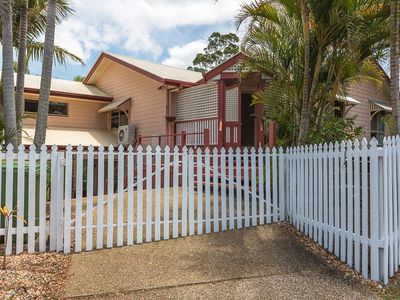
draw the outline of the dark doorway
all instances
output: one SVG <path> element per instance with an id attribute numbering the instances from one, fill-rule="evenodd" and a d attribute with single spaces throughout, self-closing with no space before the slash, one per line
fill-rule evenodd
<path id="1" fill-rule="evenodd" d="M 241 101 L 241 142 L 242 146 L 254 146 L 255 134 L 255 107 L 251 103 L 252 98 L 251 94 L 242 94 Z"/>

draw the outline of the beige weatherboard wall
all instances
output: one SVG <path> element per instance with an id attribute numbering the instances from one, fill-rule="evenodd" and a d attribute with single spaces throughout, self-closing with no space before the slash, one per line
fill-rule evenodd
<path id="1" fill-rule="evenodd" d="M 100 57 L 85 81 L 86 83 L 93 84 L 108 94 L 113 96 L 114 101 L 122 101 L 130 98 L 129 123 L 136 125 L 136 135 L 147 136 L 153 136 L 164 135 L 174 133 L 169 131 L 170 126 L 166 118 L 169 114 L 168 108 L 169 102 L 170 92 L 181 85 L 190 85 L 196 82 L 202 78 L 201 73 L 176 68 L 143 61 L 119 55 L 103 53 Z M 110 126 L 110 113 L 105 111 L 104 115 L 108 115 L 108 126 Z M 147 144 L 151 143 L 151 139 L 145 139 L 142 144 Z"/>

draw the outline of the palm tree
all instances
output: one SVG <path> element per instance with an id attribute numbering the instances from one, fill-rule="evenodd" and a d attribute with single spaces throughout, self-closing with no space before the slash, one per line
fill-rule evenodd
<path id="1" fill-rule="evenodd" d="M 15 101 L 16 105 L 16 112 L 17 116 L 21 116 L 24 112 L 24 98 L 25 76 L 26 68 L 27 46 L 28 22 L 28 0 L 21 0 L 20 11 L 19 34 L 18 57 L 17 73 Z M 22 139 L 22 123 L 21 118 L 17 118 L 17 124 L 18 136 L 17 134 L 18 143 L 21 143 Z"/>
<path id="2" fill-rule="evenodd" d="M 38 109 L 35 132 L 34 143 L 38 150 L 41 145 L 45 143 L 46 135 L 49 101 L 48 99 L 50 94 L 51 81 L 54 51 L 55 28 L 56 20 L 56 0 L 48 0 L 47 5 L 46 30 L 45 35 L 44 49 L 42 69 L 41 82 L 39 97 Z"/>
<path id="3" fill-rule="evenodd" d="M 272 74 L 272 81 L 269 82 L 266 93 L 259 94 L 259 99 L 273 108 L 264 110 L 270 114 L 269 118 L 279 118 L 285 125 L 279 124 L 281 128 L 286 128 L 290 134 L 285 134 L 284 138 L 288 143 L 305 142 L 311 134 L 315 136 L 327 122 L 335 121 L 333 113 L 337 96 L 346 94 L 350 85 L 363 80 L 371 80 L 378 85 L 382 83 L 382 74 L 376 63 L 381 57 L 388 45 L 389 30 L 388 23 L 389 12 L 386 5 L 381 5 L 380 0 L 353 0 L 347 1 L 335 0 L 331 1 L 305 0 L 255 0 L 251 3 L 242 5 L 242 9 L 236 19 L 238 27 L 247 26 L 242 48 L 250 57 L 244 64 L 251 70 Z"/>
<path id="4" fill-rule="evenodd" d="M 391 28 L 390 43 L 390 75 L 391 79 L 390 84 L 390 88 L 391 100 L 393 108 L 393 116 L 395 121 L 395 125 L 396 133 L 399 134 L 400 132 L 400 110 L 399 79 L 400 81 L 399 72 L 399 58 L 400 60 L 399 51 L 399 37 L 400 13 L 399 0 L 391 0 L 390 7 L 390 17 L 391 21 L 390 24 Z"/>
<path id="5" fill-rule="evenodd" d="M 2 54 L 3 63 L 2 68 L 2 78 L 3 84 L 2 88 L 3 94 L 4 118 L 5 134 L 8 137 L 5 143 L 12 143 L 16 150 L 17 140 L 16 136 L 10 135 L 8 133 L 15 131 L 17 127 L 15 106 L 14 83 L 13 60 L 13 45 L 12 0 L 2 0 L 1 5 L 2 34 L 2 45 L 3 49 Z"/>

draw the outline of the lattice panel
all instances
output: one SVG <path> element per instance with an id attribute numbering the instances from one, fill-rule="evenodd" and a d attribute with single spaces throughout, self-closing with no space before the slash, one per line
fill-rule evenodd
<path id="1" fill-rule="evenodd" d="M 188 120 L 210 118 L 217 117 L 218 113 L 218 85 L 213 82 L 211 83 L 205 84 L 183 90 L 178 93 L 176 99 L 176 113 L 177 121 L 181 121 Z"/>
<path id="2" fill-rule="evenodd" d="M 249 68 L 248 67 L 244 67 L 244 69 L 241 65 L 240 62 L 237 63 L 228 68 L 223 71 L 224 72 L 232 72 L 234 73 L 242 71 L 247 72 L 249 71 Z"/>
<path id="3" fill-rule="evenodd" d="M 237 87 L 230 89 L 226 90 L 226 110 L 225 108 L 226 114 L 226 121 L 238 121 L 238 95 L 239 91 L 238 87 Z"/>

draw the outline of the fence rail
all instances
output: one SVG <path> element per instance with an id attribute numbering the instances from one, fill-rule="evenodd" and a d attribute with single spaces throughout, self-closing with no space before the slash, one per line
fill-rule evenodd
<path id="1" fill-rule="evenodd" d="M 130 148 L 99 147 L 99 149 L 67 146 L 66 151 L 59 151 L 55 145 L 50 150 L 43 146 L 38 153 L 33 145 L 27 150 L 21 145 L 15 153 L 11 145 L 5 152 L 0 152 L 0 185 L 1 205 L 18 208 L 18 214 L 26 219 L 27 224 L 17 218 L 10 225 L 7 253 L 46 251 L 78 252 L 228 230 L 283 221 L 287 221 L 367 278 L 386 282 L 398 269 L 400 262 L 399 240 L 400 152 L 400 137 L 385 139 L 383 147 L 378 149 L 376 140 L 329 144 L 281 149 L 210 149 L 174 148 Z M 4 219 L 0 219 L 0 238 L 5 235 Z"/>

